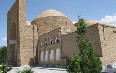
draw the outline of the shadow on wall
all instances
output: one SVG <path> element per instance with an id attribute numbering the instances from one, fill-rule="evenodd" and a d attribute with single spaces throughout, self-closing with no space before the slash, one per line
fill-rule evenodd
<path id="1" fill-rule="evenodd" d="M 29 65 L 32 65 L 30 66 L 34 65 L 34 58 L 30 58 Z"/>
<path id="2" fill-rule="evenodd" d="M 37 65 L 38 64 L 38 47 L 39 47 L 38 45 L 36 46 L 36 57 L 35 57 L 35 63 Z M 38 43 L 37 43 L 38 44 Z"/>

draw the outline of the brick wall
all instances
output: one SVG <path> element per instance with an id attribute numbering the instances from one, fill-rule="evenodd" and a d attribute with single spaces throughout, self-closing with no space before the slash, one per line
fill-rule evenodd
<path id="1" fill-rule="evenodd" d="M 11 64 L 16 64 L 16 60 L 14 59 L 16 59 L 15 55 L 15 45 L 17 46 L 16 47 L 19 47 L 19 45 L 17 44 L 18 45 L 15 44 L 10 44 L 10 40 L 15 40 L 16 42 L 19 43 L 19 39 L 17 38 L 19 38 L 18 34 L 19 36 L 18 29 L 18 17 L 17 12 L 18 14 L 18 8 L 17 3 L 18 5 L 17 0 L 8 12 L 7 15 L 7 49 L 8 47 L 7 51 L 8 63 Z M 17 51 L 17 53 L 18 53 L 18 52 Z"/>
<path id="2" fill-rule="evenodd" d="M 98 26 L 99 28 L 100 40 L 101 44 L 103 57 L 101 57 L 101 59 L 104 65 L 105 64 L 110 64 L 114 62 L 116 62 L 116 57 L 115 59 L 116 55 L 116 35 L 115 30 L 116 32 L 116 27 L 103 25 L 100 25 Z"/>
<path id="3" fill-rule="evenodd" d="M 38 43 L 39 47 L 39 51 L 38 49 L 39 54 L 37 55 L 39 55 L 38 60 L 39 58 L 39 64 L 52 65 L 59 64 L 59 61 L 56 61 L 56 50 L 58 47 L 61 51 L 61 31 L 60 30 L 62 29 L 58 28 L 53 30 L 52 31 L 40 36 L 39 39 L 39 45 Z M 48 52 L 48 61 L 45 61 L 45 56 L 44 59 L 42 62 L 40 58 L 41 56 L 41 52 L 44 52 L 44 57 L 46 53 L 47 50 Z M 54 52 L 54 61 L 51 62 L 50 59 L 50 51 L 53 50 Z M 58 37 L 59 42 L 55 42 Z M 51 42 L 52 40 L 52 44 Z M 47 44 L 46 45 L 46 43 L 47 43 Z"/>
<path id="4" fill-rule="evenodd" d="M 65 59 L 63 58 L 68 59 L 66 58 L 70 59 L 71 59 L 71 58 L 73 54 L 74 53 L 78 52 L 78 50 L 76 40 L 77 34 L 78 33 L 75 32 L 62 36 L 62 59 Z M 87 34 L 86 34 L 92 44 L 92 48 L 93 47 L 95 52 L 97 56 L 102 56 L 102 51 L 101 47 L 100 43 L 101 45 L 100 41 L 98 29 L 98 25 L 93 25 L 87 28 Z M 66 64 L 65 62 L 64 64 Z"/>
<path id="5" fill-rule="evenodd" d="M 16 58 L 12 55 L 15 55 L 12 53 L 16 53 L 17 57 L 17 61 L 13 62 L 12 63 L 15 63 L 15 65 L 25 65 L 29 64 L 32 65 L 34 63 L 36 55 L 37 42 L 38 38 L 37 32 L 37 28 L 35 25 L 33 28 L 33 25 L 27 25 L 26 18 L 26 0 L 16 0 L 16 1 L 9 11 L 8 14 L 8 26 L 7 24 L 8 32 L 8 43 L 7 41 L 8 49 L 8 53 L 9 65 L 10 63 L 11 65 L 11 61 L 9 60 Z M 12 49 L 12 45 L 10 48 L 9 44 L 9 40 L 14 40 L 14 37 L 16 36 L 16 43 L 18 43 L 14 45 L 16 45 L 17 52 L 12 51 L 15 49 L 13 47 Z M 14 32 L 15 30 L 13 29 L 14 25 L 12 25 L 12 23 L 16 25 L 16 33 Z M 10 34 L 13 33 L 14 33 L 15 35 L 14 36 Z M 10 30 L 11 29 L 13 30 Z M 10 39 L 11 38 L 13 39 Z M 12 57 L 14 58 L 11 58 Z"/>
<path id="6" fill-rule="evenodd" d="M 50 16 L 48 17 L 44 17 L 33 20 L 32 23 L 33 24 L 37 25 L 38 29 L 38 35 L 41 35 L 51 31 L 57 28 L 57 27 L 61 27 L 61 33 L 64 34 L 69 34 L 65 32 L 68 30 L 71 30 L 69 31 L 73 32 L 77 29 L 75 27 L 69 18 L 62 16 Z"/>

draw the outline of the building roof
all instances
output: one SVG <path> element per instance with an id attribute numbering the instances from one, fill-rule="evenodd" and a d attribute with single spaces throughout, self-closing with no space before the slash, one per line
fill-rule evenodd
<path id="1" fill-rule="evenodd" d="M 116 27 L 116 26 L 114 26 L 111 24 L 105 23 L 95 20 L 86 20 L 85 23 L 89 26 L 96 24 L 98 24 L 111 27 Z"/>
<path id="2" fill-rule="evenodd" d="M 50 9 L 45 11 L 43 11 L 39 16 L 38 14 L 37 18 L 41 18 L 51 16 L 65 16 L 66 17 L 64 14 L 56 10 Z"/>
<path id="3" fill-rule="evenodd" d="M 93 25 L 98 23 L 101 24 L 101 22 L 96 20 L 86 20 L 85 23 L 89 26 Z"/>

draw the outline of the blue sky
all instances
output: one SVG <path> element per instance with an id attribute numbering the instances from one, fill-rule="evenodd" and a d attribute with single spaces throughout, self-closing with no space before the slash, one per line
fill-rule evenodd
<path id="1" fill-rule="evenodd" d="M 63 13 L 67 16 L 74 22 L 76 22 L 78 18 L 78 15 L 80 15 L 84 18 L 88 20 L 96 20 L 108 23 L 113 23 L 111 24 L 116 25 L 116 0 L 27 0 L 27 20 L 30 21 L 31 21 L 36 18 L 39 14 L 45 10 L 50 9 L 54 9 L 59 11 Z M 7 27 L 7 12 L 13 4 L 16 1 L 14 0 L 0 0 L 0 46 L 6 45 Z"/>

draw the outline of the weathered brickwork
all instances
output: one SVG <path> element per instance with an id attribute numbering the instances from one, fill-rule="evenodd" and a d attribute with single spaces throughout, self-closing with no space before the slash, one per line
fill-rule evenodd
<path id="1" fill-rule="evenodd" d="M 74 53 L 78 52 L 78 51 L 76 40 L 77 34 L 78 33 L 75 32 L 62 36 L 62 56 L 67 59 L 67 58 L 70 59 L 71 59 L 71 58 L 73 54 Z M 101 52 L 102 54 L 101 47 L 100 40 L 99 36 L 98 25 L 93 25 L 87 28 L 87 32 L 86 36 L 87 36 L 92 44 L 92 46 L 94 49 L 97 56 L 101 57 L 102 56 Z"/>
<path id="2" fill-rule="evenodd" d="M 38 18 L 34 20 L 33 20 L 32 24 L 33 24 L 37 25 L 38 29 L 38 35 L 41 35 L 51 31 L 52 30 L 54 30 L 56 28 L 61 27 L 61 31 L 63 31 L 60 33 L 65 34 L 67 34 L 75 31 L 76 29 L 76 27 L 75 27 L 70 19 L 64 16 L 47 16 L 49 17 L 44 17 Z M 44 29 L 47 28 L 46 30 Z M 41 14 L 40 13 L 40 15 L 41 15 Z"/>
<path id="3" fill-rule="evenodd" d="M 92 44 L 92 48 L 93 47 L 95 52 L 98 57 L 102 57 L 102 51 L 100 39 L 99 32 L 98 24 L 95 24 L 87 28 L 87 34 L 86 34 Z"/>
<path id="4" fill-rule="evenodd" d="M 18 5 L 17 7 L 18 3 L 17 0 L 15 3 L 9 11 L 8 10 L 7 17 L 7 24 L 9 25 L 6 25 L 10 28 L 7 28 L 7 33 L 8 31 L 7 36 L 7 40 L 8 38 L 7 42 L 8 52 L 7 50 L 8 60 L 9 65 L 10 64 L 14 64 L 15 63 L 16 64 L 17 59 L 14 58 L 16 58 L 15 53 L 16 50 L 18 54 L 19 53 L 17 49 L 15 49 L 15 47 L 19 47 L 19 46 L 18 42 L 19 44 L 18 36 L 19 38 L 18 34 L 19 35 L 18 28 L 17 24 L 18 26 L 18 14 L 17 16 L 18 12 Z M 10 41 L 12 43 L 12 41 L 16 41 L 13 43 L 15 44 L 10 44 Z M 17 46 L 16 44 L 17 41 Z"/>
<path id="5" fill-rule="evenodd" d="M 61 50 L 61 30 L 60 32 L 61 28 L 58 28 L 54 30 L 39 37 L 39 52 L 38 50 L 39 54 L 39 64 L 44 64 L 48 65 L 52 64 L 56 65 L 54 64 L 59 64 L 60 59 L 58 60 L 56 60 L 56 51 L 57 49 Z M 48 61 L 45 61 L 45 56 L 44 59 L 44 61 L 41 61 L 41 52 L 44 52 L 44 57 L 46 53 L 47 50 L 48 52 Z M 53 54 L 54 58 L 54 61 L 50 61 L 50 55 L 52 49 L 54 52 L 54 56 Z"/>
<path id="6" fill-rule="evenodd" d="M 99 32 L 100 39 L 102 51 L 103 58 L 102 56 L 101 59 L 104 65 L 105 64 L 110 64 L 114 62 L 116 62 L 116 27 L 111 26 L 99 25 L 98 24 Z"/>
<path id="7" fill-rule="evenodd" d="M 22 65 L 26 64 L 24 65 L 28 64 L 32 65 L 34 63 L 35 49 L 36 51 L 35 46 L 37 46 L 37 29 L 35 25 L 33 28 L 33 25 L 27 25 L 26 18 L 26 0 L 16 0 L 16 1 L 10 10 L 9 9 L 8 16 L 8 39 L 7 43 L 8 49 L 8 60 L 9 64 L 16 65 Z M 35 43 L 35 44 L 32 43 L 36 42 Z"/>
<path id="8" fill-rule="evenodd" d="M 76 31 L 76 27 L 73 24 L 71 20 L 62 13 L 58 11 L 54 10 L 47 10 L 42 13 L 35 19 L 30 23 L 30 22 L 26 20 L 26 0 L 16 0 L 15 2 L 8 12 L 7 17 L 7 44 L 8 50 L 7 54 L 8 58 L 8 63 L 11 65 L 19 66 L 22 65 L 39 65 L 45 65 L 50 66 L 54 65 L 59 66 L 65 66 L 68 61 L 69 60 L 70 60 L 73 54 L 73 53 L 78 52 L 78 50 L 76 40 L 77 35 Z M 116 57 L 115 59 L 116 53 L 116 44 L 116 27 L 103 24 L 97 21 L 86 21 L 87 25 L 88 24 L 86 36 L 87 36 L 92 44 L 92 48 L 93 47 L 96 54 L 96 56 L 100 57 L 103 64 L 109 64 L 113 62 L 116 62 Z"/>

